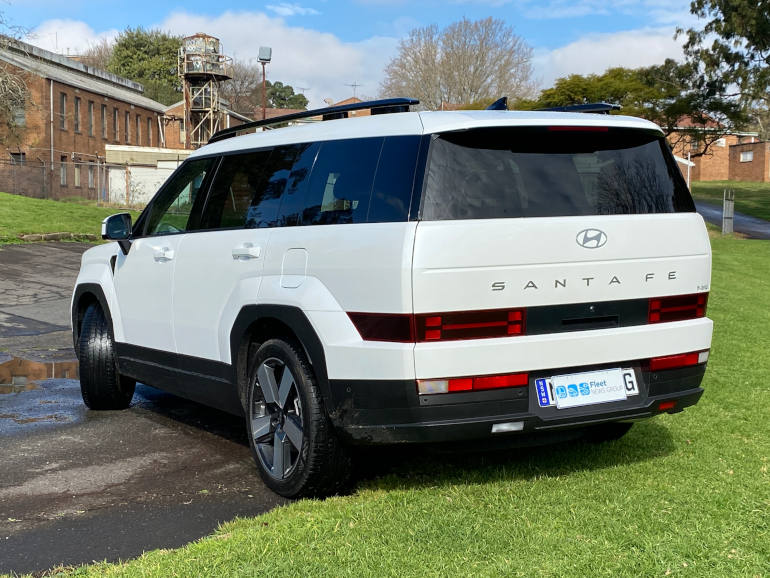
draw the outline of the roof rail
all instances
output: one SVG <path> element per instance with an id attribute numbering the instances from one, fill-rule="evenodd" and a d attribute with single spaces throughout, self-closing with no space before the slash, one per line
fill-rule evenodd
<path id="1" fill-rule="evenodd" d="M 591 113 L 608 114 L 613 110 L 620 110 L 621 106 L 617 104 L 612 104 L 604 102 L 600 102 L 598 103 L 590 103 L 570 105 L 536 109 L 539 111 L 564 112 L 572 112 Z"/>
<path id="2" fill-rule="evenodd" d="M 349 112 L 366 109 L 371 109 L 371 115 L 401 112 L 408 112 L 410 106 L 419 104 L 419 100 L 410 98 L 391 98 L 336 106 L 293 113 L 272 118 L 254 121 L 221 130 L 210 137 L 208 143 L 212 143 L 235 136 L 241 131 L 302 119 L 318 116 L 322 116 L 322 120 L 331 120 L 339 118 L 347 118 Z"/>

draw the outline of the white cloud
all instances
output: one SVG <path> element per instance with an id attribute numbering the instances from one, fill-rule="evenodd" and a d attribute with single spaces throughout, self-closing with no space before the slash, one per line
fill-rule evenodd
<path id="1" fill-rule="evenodd" d="M 594 34 L 583 37 L 565 46 L 548 51 L 536 51 L 533 61 L 536 75 L 540 77 L 543 87 L 550 87 L 556 79 L 573 74 L 602 74 L 607 68 L 619 66 L 631 68 L 661 64 L 666 58 L 683 59 L 682 42 L 674 39 L 674 32 L 672 28 L 664 29 L 643 29 L 604 34 Z"/>
<path id="2" fill-rule="evenodd" d="M 266 8 L 280 16 L 284 17 L 314 15 L 320 15 L 319 11 L 312 8 L 304 7 L 298 4 L 285 3 L 281 3 L 276 5 L 267 5 Z"/>
<path id="3" fill-rule="evenodd" d="M 344 42 L 335 35 L 311 29 L 286 25 L 284 20 L 256 12 L 228 12 L 213 18 L 182 12 L 173 13 L 157 26 L 174 34 L 187 35 L 202 31 L 222 39 L 224 53 L 243 61 L 256 60 L 259 46 L 269 46 L 273 49 L 271 62 L 267 67 L 268 79 L 285 82 L 293 86 L 311 87 L 305 93 L 310 100 L 310 107 L 323 107 L 325 97 L 337 101 L 352 96 L 352 88 L 344 85 L 355 83 L 362 85 L 357 94 L 377 94 L 384 67 L 396 50 L 399 39 L 388 37 L 373 37 L 358 43 Z"/>
<path id="4" fill-rule="evenodd" d="M 184 36 L 191 35 L 202 31 L 217 37 L 222 41 L 224 53 L 243 61 L 256 61 L 259 46 L 272 46 L 272 61 L 267 67 L 267 79 L 284 82 L 295 87 L 310 87 L 304 94 L 309 98 L 311 107 L 323 107 L 325 97 L 338 101 L 352 96 L 353 90 L 348 84 L 358 84 L 357 95 L 377 96 L 384 67 L 397 50 L 398 38 L 389 36 L 375 36 L 356 43 L 346 42 L 334 35 L 316 30 L 288 25 L 284 20 L 259 12 L 225 12 L 214 18 L 180 11 L 171 14 L 161 22 L 148 26 Z M 68 20 L 50 20 L 44 22 L 26 37 L 27 42 L 65 55 L 79 53 L 104 38 L 111 39 L 118 35 L 118 30 L 95 31 L 82 21 Z"/>
<path id="5" fill-rule="evenodd" d="M 44 49 L 63 54 L 81 54 L 88 48 L 98 43 L 103 39 L 112 40 L 119 34 L 115 28 L 98 33 L 85 23 L 81 21 L 62 19 L 55 19 L 43 22 L 24 37 L 24 41 Z"/>

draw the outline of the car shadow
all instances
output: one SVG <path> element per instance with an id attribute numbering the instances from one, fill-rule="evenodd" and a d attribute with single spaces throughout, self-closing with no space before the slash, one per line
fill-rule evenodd
<path id="1" fill-rule="evenodd" d="M 527 480 L 568 475 L 584 471 L 595 471 L 613 467 L 658 459 L 672 453 L 676 446 L 667 426 L 655 420 L 646 420 L 635 424 L 629 432 L 619 440 L 598 443 L 587 440 L 580 429 L 550 437 L 494 439 L 456 444 L 408 445 L 356 449 L 355 485 L 360 489 L 371 487 L 385 490 L 500 481 Z"/>
<path id="2" fill-rule="evenodd" d="M 667 427 L 656 419 L 637 422 L 621 440 L 597 443 L 585 439 L 582 429 L 534 436 L 511 435 L 498 438 L 438 444 L 402 444 L 390 446 L 353 446 L 353 477 L 349 488 L 350 492 L 371 487 L 382 489 L 398 489 L 522 479 L 563 476 L 587 470 L 592 471 L 661 458 L 674 452 L 675 443 Z M 170 420 L 241 445 L 248 451 L 247 433 L 244 419 L 139 383 L 133 406 L 145 412 L 148 418 L 163 421 Z"/>
<path id="3" fill-rule="evenodd" d="M 243 418 L 175 395 L 143 384 L 137 384 L 134 399 L 130 407 L 144 410 L 149 419 L 171 420 L 199 430 L 206 432 L 248 448 L 248 440 L 246 426 Z"/>

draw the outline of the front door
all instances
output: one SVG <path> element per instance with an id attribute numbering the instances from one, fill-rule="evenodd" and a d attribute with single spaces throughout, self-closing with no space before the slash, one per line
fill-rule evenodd
<path id="1" fill-rule="evenodd" d="M 114 273 L 114 284 L 124 333 L 123 340 L 130 344 L 169 353 L 176 352 L 173 330 L 172 307 L 174 270 L 180 247 L 187 232 L 197 227 L 204 199 L 201 188 L 212 168 L 215 159 L 201 159 L 187 162 L 170 178 L 148 208 L 143 232 L 133 243 L 127 256 L 119 252 Z"/>

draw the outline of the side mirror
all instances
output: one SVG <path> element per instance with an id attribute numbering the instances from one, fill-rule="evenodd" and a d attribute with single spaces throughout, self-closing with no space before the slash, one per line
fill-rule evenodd
<path id="1" fill-rule="evenodd" d="M 130 213 L 118 213 L 110 216 L 103 220 L 101 233 L 104 240 L 113 240 L 118 242 L 124 254 L 128 254 L 131 245 L 130 240 L 132 232 L 132 221 Z"/>

